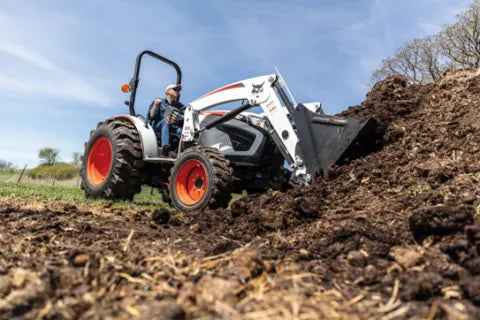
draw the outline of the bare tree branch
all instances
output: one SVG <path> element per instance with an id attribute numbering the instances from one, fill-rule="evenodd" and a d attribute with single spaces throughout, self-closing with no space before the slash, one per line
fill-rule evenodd
<path id="1" fill-rule="evenodd" d="M 396 51 L 394 56 L 383 60 L 380 67 L 374 72 L 371 78 L 372 83 L 382 80 L 389 75 L 394 74 L 398 74 L 406 76 L 412 84 L 423 84 L 440 79 L 446 69 L 471 68 L 480 68 L 480 0 L 474 0 L 468 9 L 457 16 L 457 23 L 445 26 L 438 34 L 420 39 L 416 39 L 407 43 Z"/>

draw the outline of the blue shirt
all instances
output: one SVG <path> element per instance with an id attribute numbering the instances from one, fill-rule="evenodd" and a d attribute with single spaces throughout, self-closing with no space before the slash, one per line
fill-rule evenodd
<path id="1" fill-rule="evenodd" d="M 154 103 L 154 100 L 150 105 L 147 114 L 147 120 L 150 120 L 152 124 L 154 127 L 165 117 L 169 117 L 171 113 L 171 110 L 175 109 L 179 109 L 185 106 L 182 103 L 178 102 L 176 104 L 172 105 L 169 104 L 167 99 L 166 98 L 162 98 L 160 103 L 156 109 L 153 117 L 150 116 L 150 111 L 153 107 Z M 170 109 L 170 112 L 167 110 Z"/>

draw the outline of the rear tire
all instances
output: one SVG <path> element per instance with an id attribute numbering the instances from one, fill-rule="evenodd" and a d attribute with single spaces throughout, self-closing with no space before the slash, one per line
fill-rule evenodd
<path id="1" fill-rule="evenodd" d="M 142 149 L 139 135 L 135 127 L 128 119 L 117 118 L 112 120 L 108 120 L 97 125 L 97 129 L 91 132 L 89 141 L 85 145 L 81 174 L 83 188 L 87 197 L 102 198 L 116 200 L 133 200 L 134 195 L 140 192 L 141 186 Z"/>
<path id="2" fill-rule="evenodd" d="M 232 186 L 233 182 L 233 171 L 224 155 L 214 148 L 202 147 L 192 147 L 183 153 L 172 168 L 169 180 L 170 199 L 175 208 L 183 212 L 201 211 L 207 208 L 214 209 L 221 207 L 227 207 L 231 199 Z"/>

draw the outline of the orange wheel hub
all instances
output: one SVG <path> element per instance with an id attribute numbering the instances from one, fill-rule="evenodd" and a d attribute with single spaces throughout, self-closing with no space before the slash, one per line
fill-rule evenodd
<path id="1" fill-rule="evenodd" d="M 176 180 L 175 188 L 179 199 L 181 201 L 186 205 L 194 205 L 200 201 L 203 197 L 207 190 L 208 181 L 207 174 L 206 170 L 202 163 L 197 160 L 192 159 L 184 163 L 179 170 Z"/>
<path id="2" fill-rule="evenodd" d="M 110 143 L 108 139 L 104 138 L 99 138 L 101 139 L 96 140 L 92 147 L 88 156 L 87 165 L 87 177 L 89 181 L 92 185 L 97 186 L 103 183 L 108 175 L 111 168 L 112 162 L 112 148 Z"/>

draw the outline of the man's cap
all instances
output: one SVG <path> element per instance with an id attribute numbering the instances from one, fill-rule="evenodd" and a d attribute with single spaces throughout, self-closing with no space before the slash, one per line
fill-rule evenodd
<path id="1" fill-rule="evenodd" d="M 182 88 L 183 87 L 179 84 L 171 84 L 167 86 L 165 90 L 167 92 L 168 90 L 178 88 L 179 90 L 179 92 Z"/>

